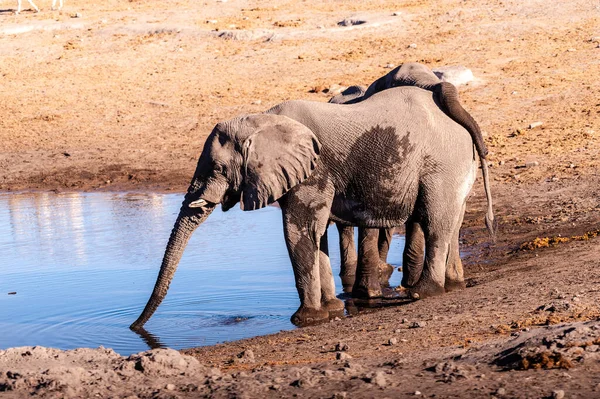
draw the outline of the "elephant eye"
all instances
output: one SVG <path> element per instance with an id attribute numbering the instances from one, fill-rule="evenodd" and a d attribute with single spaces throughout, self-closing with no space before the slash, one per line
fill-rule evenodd
<path id="1" fill-rule="evenodd" d="M 226 169 L 224 165 L 216 163 L 213 168 L 213 171 L 217 174 L 225 174 L 225 171 Z"/>

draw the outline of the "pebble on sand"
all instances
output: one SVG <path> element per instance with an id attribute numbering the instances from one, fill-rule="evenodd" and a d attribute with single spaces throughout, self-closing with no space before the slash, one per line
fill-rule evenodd
<path id="1" fill-rule="evenodd" d="M 543 125 L 543 122 L 539 121 L 538 121 L 531 123 L 528 127 L 528 129 L 533 129 L 537 127 L 539 127 Z"/>

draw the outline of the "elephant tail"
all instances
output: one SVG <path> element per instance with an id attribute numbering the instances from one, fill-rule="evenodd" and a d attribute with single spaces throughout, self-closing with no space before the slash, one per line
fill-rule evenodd
<path id="1" fill-rule="evenodd" d="M 448 116 L 463 127 L 469 132 L 480 160 L 487 202 L 487 210 L 485 218 L 485 222 L 493 243 L 496 241 L 497 225 L 497 221 L 494 217 L 492 196 L 490 187 L 489 174 L 486 157 L 488 153 L 480 128 L 476 122 L 472 117 L 461 105 L 458 98 L 458 92 L 455 86 L 448 82 L 441 82 L 433 90 L 438 93 L 438 98 L 443 109 Z"/>
<path id="2" fill-rule="evenodd" d="M 439 94 L 439 100 L 442 106 L 442 108 L 449 117 L 462 126 L 468 131 L 476 148 L 478 154 L 480 158 L 485 159 L 488 153 L 481 131 L 477 123 L 467 111 L 461 105 L 458 98 L 458 92 L 455 86 L 448 82 L 441 82 L 436 89 Z"/>
<path id="3" fill-rule="evenodd" d="M 485 223 L 490 235 L 492 242 L 495 243 L 496 241 L 497 230 L 498 226 L 497 219 L 495 219 L 493 211 L 493 204 L 488 171 L 487 161 L 484 157 L 480 157 L 480 160 L 483 178 L 484 188 L 486 196 L 487 202 L 487 210 L 485 218 Z"/>

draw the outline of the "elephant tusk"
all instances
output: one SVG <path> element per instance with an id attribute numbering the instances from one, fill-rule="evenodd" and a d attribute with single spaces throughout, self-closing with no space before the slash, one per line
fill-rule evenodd
<path id="1" fill-rule="evenodd" d="M 191 208 L 195 208 L 202 207 L 207 204 L 207 201 L 203 200 L 205 199 L 200 199 L 195 201 L 194 201 L 189 204 L 188 207 Z"/>

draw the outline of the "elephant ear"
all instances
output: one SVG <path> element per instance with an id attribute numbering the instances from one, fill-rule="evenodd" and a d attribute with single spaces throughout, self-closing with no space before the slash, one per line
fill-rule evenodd
<path id="1" fill-rule="evenodd" d="M 259 209 L 276 201 L 293 187 L 308 178 L 316 167 L 321 145 L 312 131 L 304 125 L 285 116 L 272 115 L 257 115 L 248 117 L 246 121 L 254 132 L 242 143 L 242 151 L 244 162 L 243 168 L 244 174 L 242 185 L 241 206 L 243 210 L 252 210 Z"/>
<path id="2" fill-rule="evenodd" d="M 363 96 L 365 99 L 372 96 L 373 95 L 389 88 L 389 86 L 390 74 L 386 74 L 375 81 L 368 87 L 364 96 Z"/>

